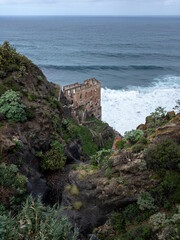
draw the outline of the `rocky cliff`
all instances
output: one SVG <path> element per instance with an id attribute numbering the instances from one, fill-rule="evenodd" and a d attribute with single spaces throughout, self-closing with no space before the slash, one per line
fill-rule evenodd
<path id="1" fill-rule="evenodd" d="M 116 144 L 118 150 L 112 153 L 111 149 L 115 133 L 111 127 L 97 119 L 91 118 L 79 125 L 72 117 L 69 102 L 61 92 L 61 98 L 58 102 L 59 90 L 55 84 L 49 83 L 39 68 L 25 57 L 17 53 L 6 41 L 0 48 L 0 219 L 0 236 L 6 236 L 9 231 L 5 231 L 8 221 L 3 212 L 8 210 L 17 218 L 17 222 L 23 225 L 18 228 L 13 225 L 13 229 L 22 229 L 13 236 L 4 239 L 26 239 L 30 235 L 29 239 L 44 239 L 40 236 L 35 238 L 36 226 L 26 233 L 21 231 L 38 217 L 27 220 L 27 224 L 23 224 L 25 211 L 19 217 L 17 210 L 19 211 L 28 194 L 32 194 L 37 201 L 39 195 L 45 203 L 52 205 L 59 203 L 63 206 L 63 210 L 58 210 L 58 214 L 53 216 L 63 224 L 64 214 L 72 224 L 72 228 L 78 226 L 79 234 L 72 235 L 70 224 L 66 226 L 63 237 L 59 235 L 53 238 L 56 231 L 51 229 L 46 233 L 47 239 L 111 239 L 127 240 L 152 239 L 178 239 L 180 231 L 180 214 L 179 210 L 180 188 L 179 166 L 180 162 L 180 115 L 173 112 L 165 113 L 161 107 L 145 119 L 146 123 L 141 125 L 135 130 L 126 133 L 124 138 Z M 50 209 L 45 216 L 49 216 Z M 34 209 L 33 206 L 25 209 Z"/>
<path id="2" fill-rule="evenodd" d="M 113 129 L 106 124 L 96 119 L 95 118 L 89 129 L 84 125 L 79 125 L 72 119 L 70 107 L 69 110 L 69 115 L 66 111 L 68 106 L 68 102 L 61 92 L 61 101 L 58 101 L 59 89 L 55 84 L 48 82 L 46 78 L 39 68 L 32 63 L 28 58 L 18 54 L 6 41 L 0 50 L 0 96 L 2 100 L 0 108 L 0 155 L 1 161 L 11 164 L 18 165 L 21 173 L 27 177 L 28 181 L 26 185 L 28 193 L 32 193 L 36 197 L 40 195 L 45 198 L 50 189 L 44 176 L 53 170 L 59 170 L 55 166 L 42 169 L 42 163 L 45 158 L 45 154 L 52 150 L 52 143 L 56 141 L 62 146 L 64 155 L 66 159 L 66 164 L 75 161 L 80 160 L 87 161 L 90 155 L 96 152 L 98 149 L 111 147 L 113 137 L 114 133 Z M 55 154 L 55 151 L 48 154 Z"/>

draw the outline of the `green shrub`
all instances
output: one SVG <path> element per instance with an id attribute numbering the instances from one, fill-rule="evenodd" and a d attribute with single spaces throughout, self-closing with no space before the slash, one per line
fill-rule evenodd
<path id="1" fill-rule="evenodd" d="M 168 196 L 171 202 L 172 201 L 174 203 L 179 203 L 180 201 L 180 176 L 179 172 L 167 172 L 163 180 L 162 184 L 161 184 L 164 190 L 164 194 L 167 198 Z"/>
<path id="2" fill-rule="evenodd" d="M 58 114 L 55 114 L 52 119 L 52 125 L 55 132 L 60 133 L 61 133 L 62 130 L 61 125 L 60 118 Z"/>
<path id="3" fill-rule="evenodd" d="M 148 168 L 149 168 L 153 169 L 161 174 L 163 172 L 164 174 L 164 170 L 167 169 L 171 170 L 172 169 L 177 169 L 178 165 L 180 162 L 180 146 L 175 143 L 171 140 L 169 139 L 167 139 L 160 142 L 156 145 L 150 147 L 145 151 L 144 155 L 144 159 L 146 160 Z"/>
<path id="4" fill-rule="evenodd" d="M 150 127 L 151 131 L 149 132 L 153 132 L 155 128 L 156 128 L 162 125 L 166 122 L 165 118 L 166 114 L 165 108 L 159 107 L 157 107 L 154 112 L 152 112 L 148 118 L 148 129 L 147 129 L 148 131 Z"/>
<path id="5" fill-rule="evenodd" d="M 1 82 L 0 83 L 0 98 L 1 96 L 1 95 L 5 93 L 8 89 L 6 85 L 5 87 L 5 84 Z"/>
<path id="6" fill-rule="evenodd" d="M 72 226 L 64 216 L 59 221 L 59 215 L 60 209 L 55 207 L 51 208 L 42 204 L 40 200 L 34 201 L 30 195 L 26 200 L 26 201 L 23 205 L 22 209 L 14 218 L 10 213 L 5 215 L 0 215 L 0 239 L 5 240 L 11 239 L 16 240 L 22 239 L 27 240 L 35 240 L 33 239 L 42 240 L 46 239 L 49 240 L 58 240 L 62 239 L 71 240 L 76 240 L 78 236 L 78 232 L 76 228 L 72 232 Z"/>
<path id="7" fill-rule="evenodd" d="M 133 130 L 126 132 L 125 131 L 124 138 L 125 140 L 129 140 L 131 144 L 132 143 L 133 144 L 137 142 L 141 137 L 142 135 L 143 137 L 144 133 L 143 131 L 138 129 L 139 130 Z"/>
<path id="8" fill-rule="evenodd" d="M 126 222 L 126 223 L 129 222 L 133 222 L 133 221 L 135 218 L 136 217 L 139 215 L 140 215 L 140 211 L 137 204 L 135 202 L 134 204 L 130 204 L 126 207 L 125 208 L 123 211 L 123 215 Z"/>
<path id="9" fill-rule="evenodd" d="M 150 222 L 153 226 L 154 229 L 157 230 L 162 227 L 167 223 L 166 218 L 166 217 L 165 213 L 158 212 L 158 213 L 151 216 L 150 218 Z"/>
<path id="10" fill-rule="evenodd" d="M 163 240 L 178 240 L 180 235 L 180 205 L 177 205 L 177 209 L 178 211 L 170 216 L 166 216 L 166 214 L 160 212 L 151 216 L 149 221 L 150 223 L 153 227 L 154 232 L 157 232 L 158 239 Z"/>
<path id="11" fill-rule="evenodd" d="M 27 180 L 23 175 L 18 174 L 18 170 L 17 166 L 13 164 L 7 165 L 5 163 L 1 163 L 3 164 L 0 164 L 0 185 L 6 188 L 12 188 L 16 189 L 17 193 L 19 194 L 23 194 L 25 191 L 25 184 Z"/>
<path id="12" fill-rule="evenodd" d="M 44 170 L 51 169 L 49 170 L 63 169 L 64 166 L 66 162 L 66 158 L 64 154 L 64 151 L 62 145 L 57 141 L 55 141 L 51 143 L 51 149 L 44 154 L 43 155 L 41 159 L 41 166 L 43 170 Z"/>
<path id="13" fill-rule="evenodd" d="M 138 142 L 142 144 L 147 144 L 148 143 L 147 138 L 143 135 L 142 135 L 139 140 Z"/>
<path id="14" fill-rule="evenodd" d="M 140 210 L 144 210 L 148 209 L 149 210 L 153 210 L 157 209 L 157 208 L 154 203 L 155 201 L 153 197 L 152 197 L 150 193 L 146 192 L 143 192 L 139 194 L 137 203 L 139 207 Z"/>
<path id="15" fill-rule="evenodd" d="M 90 157 L 90 164 L 97 166 L 101 166 L 105 164 L 102 162 L 106 161 L 105 158 L 110 155 L 111 151 L 109 148 L 109 150 L 103 149 L 99 151 L 95 154 Z"/>
<path id="16" fill-rule="evenodd" d="M 114 230 L 116 230 L 120 233 L 124 233 L 125 231 L 125 222 L 122 214 L 118 213 L 114 213 L 111 217 L 111 226 L 112 226 Z"/>
<path id="17" fill-rule="evenodd" d="M 144 145 L 142 144 L 135 144 L 132 149 L 132 150 L 134 153 L 138 153 L 142 151 L 143 149 L 144 151 Z"/>
<path id="18" fill-rule="evenodd" d="M 63 131 L 63 138 L 64 140 L 68 140 L 69 138 L 74 139 L 76 139 L 80 137 L 79 131 L 81 127 L 78 126 L 71 121 L 66 119 L 63 119 L 62 123 Z"/>
<path id="19" fill-rule="evenodd" d="M 26 106 L 20 102 L 20 95 L 19 93 L 12 90 L 8 90 L 3 94 L 1 95 L 0 100 L 0 113 L 4 114 L 7 119 L 11 121 L 18 122 L 23 122 L 27 120 L 26 114 L 25 110 Z"/>
<path id="20" fill-rule="evenodd" d="M 37 78 L 39 82 L 43 82 L 43 80 L 42 76 L 38 75 Z"/>
<path id="21" fill-rule="evenodd" d="M 21 142 L 17 140 L 13 140 L 13 141 L 16 145 L 15 149 L 18 150 L 22 149 L 22 147 Z"/>
<path id="22" fill-rule="evenodd" d="M 0 239 L 3 240 L 13 239 L 14 240 L 18 240 L 18 231 L 16 227 L 17 226 L 15 218 L 9 213 L 7 215 L 7 213 L 2 215 L 0 213 Z"/>
<path id="23" fill-rule="evenodd" d="M 156 120 L 159 118 L 165 118 L 166 114 L 165 108 L 159 106 L 159 107 L 156 108 L 155 111 L 150 114 L 151 117 Z"/>
<path id="24" fill-rule="evenodd" d="M 123 149 L 125 146 L 126 140 L 122 139 L 123 140 L 118 140 L 115 145 L 117 149 Z"/>
<path id="25" fill-rule="evenodd" d="M 57 107 L 60 111 L 62 108 L 62 104 L 58 101 L 56 97 L 53 97 L 48 95 L 44 97 L 49 103 L 51 108 L 55 109 Z"/>
<path id="26" fill-rule="evenodd" d="M 35 115 L 34 108 L 30 107 L 31 108 L 26 109 L 26 116 L 28 120 L 34 119 L 35 117 Z"/>
<path id="27" fill-rule="evenodd" d="M 136 224 L 140 224 L 139 223 L 144 221 L 148 219 L 154 212 L 154 210 L 143 210 L 145 211 L 141 211 L 141 214 L 137 216 L 134 220 Z"/>
<path id="28" fill-rule="evenodd" d="M 104 176 L 110 179 L 112 178 L 112 174 L 113 174 L 111 167 L 106 167 L 105 170 Z"/>
<path id="29" fill-rule="evenodd" d="M 10 72 L 19 71 L 19 66 L 16 64 L 11 64 L 7 66 L 7 71 Z"/>
<path id="30" fill-rule="evenodd" d="M 20 70 L 20 74 L 22 73 L 22 69 L 26 69 L 26 67 L 30 67 L 34 66 L 34 64 L 24 56 L 17 53 L 15 49 L 16 48 L 11 47 L 9 43 L 10 42 L 5 41 L 1 47 L 0 45 L 0 70 L 6 72 L 10 72 Z"/>
<path id="31" fill-rule="evenodd" d="M 139 226 L 129 231 L 125 234 L 124 234 L 119 238 L 117 239 L 120 240 L 151 240 L 156 239 L 153 237 L 155 237 L 152 230 L 152 227 L 148 225 L 142 225 L 144 226 Z"/>
<path id="32" fill-rule="evenodd" d="M 122 233 L 125 232 L 125 227 L 131 222 L 133 222 L 134 218 L 141 213 L 140 212 L 140 211 L 137 205 L 137 204 L 133 203 L 135 204 L 129 204 L 126 208 L 125 206 L 124 210 L 120 212 L 122 213 L 114 213 L 111 217 L 111 225 L 113 228 L 113 229 L 117 230 Z"/>
<path id="33" fill-rule="evenodd" d="M 6 77 L 6 73 L 4 71 L 0 71 L 0 78 L 5 78 Z"/>
<path id="34" fill-rule="evenodd" d="M 29 93 L 29 91 L 27 95 L 28 101 L 36 101 L 36 97 L 33 93 Z"/>
<path id="35" fill-rule="evenodd" d="M 179 173 L 174 171 L 169 171 L 171 172 L 166 172 L 166 173 L 159 185 L 154 188 L 150 190 L 150 192 L 153 197 L 155 201 L 155 205 L 156 205 L 161 208 L 164 207 L 165 210 L 169 210 L 167 209 L 173 205 L 171 204 L 179 203 L 180 201 L 180 177 Z"/>

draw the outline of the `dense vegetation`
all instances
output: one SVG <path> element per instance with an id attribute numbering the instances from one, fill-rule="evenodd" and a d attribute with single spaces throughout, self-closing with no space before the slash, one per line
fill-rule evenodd
<path id="1" fill-rule="evenodd" d="M 142 191 L 138 196 L 137 202 L 130 204 L 111 215 L 110 227 L 102 233 L 99 234 L 100 239 L 106 239 L 110 240 L 114 239 L 119 240 L 178 240 L 180 235 L 180 157 L 180 146 L 177 140 L 172 139 L 167 136 L 161 139 L 156 140 L 153 144 L 149 144 L 149 139 L 153 139 L 156 135 L 156 129 L 172 119 L 165 115 L 166 113 L 163 108 L 159 107 L 148 118 L 148 122 L 144 131 L 140 130 L 135 130 L 125 133 L 123 140 L 117 142 L 116 147 L 122 151 L 122 149 L 128 152 L 141 152 L 143 153 L 141 162 L 139 164 L 139 169 L 145 173 L 145 171 L 152 172 L 152 179 L 157 180 L 158 184 L 154 187 L 152 187 L 147 191 Z M 175 108 L 175 110 L 179 109 L 179 100 Z"/>
<path id="2" fill-rule="evenodd" d="M 24 56 L 16 52 L 16 50 L 11 46 L 10 46 L 8 42 L 3 42 L 5 43 L 1 46 L 0 47 L 0 79 L 4 79 L 3 80 L 0 84 L 0 96 L 5 92 L 10 89 L 14 90 L 15 91 L 20 91 L 24 88 L 15 81 L 14 80 L 16 76 L 12 73 L 16 72 L 17 73 L 17 77 L 22 78 L 26 76 L 33 66 L 33 68 L 37 67 L 28 59 Z"/>
<path id="3" fill-rule="evenodd" d="M 40 198 L 36 201 L 33 200 L 32 196 L 28 196 L 23 204 L 21 209 L 17 215 L 13 216 L 11 212 L 8 212 L 1 204 L 0 209 L 0 239 L 5 240 L 13 239 L 14 240 L 24 239 L 25 240 L 32 240 L 36 239 L 41 240 L 47 239 L 52 240 L 76 240 L 78 235 L 77 228 L 72 232 L 72 225 L 68 222 L 66 218 L 62 217 L 61 220 L 58 220 L 58 216 L 60 211 L 60 209 L 55 206 L 51 208 L 42 204 Z"/>
<path id="4" fill-rule="evenodd" d="M 66 162 L 66 158 L 64 154 L 63 147 L 58 141 L 55 141 L 51 143 L 51 149 L 48 151 L 43 155 L 41 155 L 41 166 L 43 170 L 47 170 L 48 169 L 50 170 L 63 169 L 64 166 Z"/>
<path id="5" fill-rule="evenodd" d="M 18 53 L 7 41 L 0 48 L 0 239 L 8 240 L 25 239 L 67 239 L 77 239 L 77 230 L 72 227 L 68 220 L 63 217 L 59 219 L 60 210 L 57 206 L 51 207 L 44 205 L 44 199 L 41 200 L 36 198 L 36 188 L 32 196 L 28 196 L 27 189 L 32 192 L 32 179 L 37 177 L 36 181 L 37 189 L 42 177 L 45 183 L 45 174 L 52 174 L 62 170 L 66 163 L 66 159 L 65 148 L 67 152 L 70 144 L 78 139 L 82 140 L 82 148 L 81 155 L 84 159 L 88 159 L 99 150 L 111 148 L 114 134 L 113 130 L 105 123 L 93 118 L 94 123 L 89 128 L 84 125 L 79 125 L 72 119 L 66 119 L 63 113 L 63 105 L 57 98 L 59 92 L 54 84 L 47 81 L 40 69 L 24 56 Z M 81 206 L 77 200 L 74 204 L 74 209 L 79 209 Z M 108 132 L 109 138 L 103 139 L 102 134 Z"/>
<path id="6" fill-rule="evenodd" d="M 67 143 L 71 139 L 81 138 L 82 140 L 82 153 L 84 153 L 90 156 L 91 156 L 101 149 L 111 149 L 113 143 L 113 139 L 114 135 L 113 131 L 111 129 L 109 140 L 104 140 L 103 142 L 103 146 L 98 146 L 99 138 L 103 132 L 108 126 L 108 124 L 101 121 L 97 119 L 93 118 L 94 122 L 93 124 L 88 127 L 80 125 L 77 125 L 73 120 L 69 120 L 63 119 L 62 124 L 62 130 L 63 138 Z"/>

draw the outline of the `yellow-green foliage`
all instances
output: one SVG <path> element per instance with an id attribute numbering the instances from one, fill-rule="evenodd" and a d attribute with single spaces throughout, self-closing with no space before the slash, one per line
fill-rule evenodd
<path id="1" fill-rule="evenodd" d="M 70 191 L 71 189 L 71 185 L 68 184 L 65 188 L 66 191 Z"/>
<path id="2" fill-rule="evenodd" d="M 65 190 L 70 192 L 70 194 L 75 196 L 79 195 L 79 190 L 76 185 L 77 184 L 73 184 L 72 186 L 68 184 L 65 188 Z"/>
<path id="3" fill-rule="evenodd" d="M 73 208 L 76 210 L 80 210 L 83 205 L 81 201 L 77 201 L 73 204 Z"/>
<path id="4" fill-rule="evenodd" d="M 70 190 L 70 194 L 73 195 L 79 195 L 79 191 L 76 185 L 77 184 L 73 184 Z"/>
<path id="5" fill-rule="evenodd" d="M 79 180 L 83 180 L 86 176 L 87 174 L 85 170 L 82 170 L 79 174 L 78 178 Z"/>

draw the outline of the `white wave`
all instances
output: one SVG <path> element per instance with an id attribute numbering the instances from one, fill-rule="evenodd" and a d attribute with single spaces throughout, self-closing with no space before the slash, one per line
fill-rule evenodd
<path id="1" fill-rule="evenodd" d="M 156 81 L 155 86 L 141 88 L 143 87 L 130 88 L 127 90 L 114 90 L 106 88 L 102 88 L 102 120 L 106 122 L 116 130 L 123 135 L 125 131 L 128 131 L 132 129 L 136 129 L 137 126 L 142 123 L 145 123 L 145 118 L 159 106 L 164 107 L 166 111 L 172 110 L 175 105 L 177 100 L 180 99 L 180 76 L 167 76 L 163 78 Z"/>

